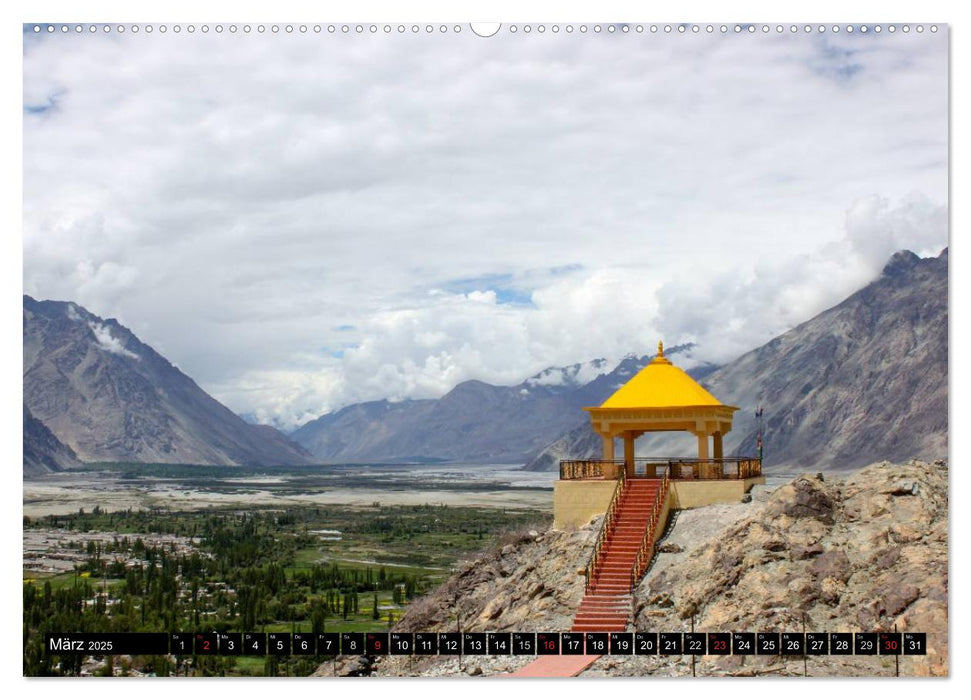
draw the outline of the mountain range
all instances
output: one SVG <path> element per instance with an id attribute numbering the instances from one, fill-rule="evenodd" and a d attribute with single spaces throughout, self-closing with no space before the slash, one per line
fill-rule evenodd
<path id="1" fill-rule="evenodd" d="M 192 380 L 114 319 L 103 319 L 70 302 L 37 301 L 26 295 L 23 302 L 24 475 L 96 461 L 121 461 L 273 466 L 327 462 L 422 461 L 517 463 L 534 470 L 555 470 L 560 459 L 599 456 L 600 440 L 591 432 L 583 406 L 599 405 L 652 358 L 630 355 L 613 368 L 603 359 L 543 371 L 514 386 L 497 386 L 478 381 L 464 381 L 439 399 L 367 402 L 351 405 L 307 423 L 287 437 L 270 426 L 250 425 L 206 393 Z M 850 469 L 879 460 L 933 459 L 947 455 L 948 403 L 948 259 L 946 248 L 938 257 L 921 258 L 905 250 L 894 255 L 876 280 L 834 307 L 723 366 L 701 365 L 688 371 L 721 401 L 741 407 L 725 443 L 726 453 L 754 454 L 757 431 L 755 409 L 763 406 L 765 465 Z M 682 435 L 644 436 L 637 445 L 639 455 L 692 454 L 694 442 Z M 683 345 L 666 351 L 676 364 L 690 367 L 691 345 Z"/>
<path id="2" fill-rule="evenodd" d="M 523 463 L 533 458 L 553 440 L 574 424 L 583 406 L 599 404 L 632 376 L 650 357 L 629 356 L 611 369 L 603 358 L 566 367 L 550 368 L 514 386 L 497 386 L 478 381 L 463 381 L 440 399 L 391 402 L 385 400 L 355 404 L 312 421 L 290 434 L 290 438 L 324 461 L 388 461 L 433 460 L 469 462 Z M 700 365 L 690 371 L 698 378 L 716 369 L 714 365 Z M 674 358 L 690 350 L 691 345 L 681 345 L 668 351 Z"/>
<path id="3" fill-rule="evenodd" d="M 70 302 L 36 300 L 26 295 L 23 299 L 24 474 L 28 473 L 28 446 L 45 445 L 44 429 L 83 462 L 118 461 L 229 465 L 300 465 L 313 461 L 308 453 L 271 427 L 250 425 L 201 389 L 196 383 L 114 319 L 103 319 Z M 62 467 L 74 466 L 67 453 L 50 444 L 47 458 L 30 462 L 31 474 L 55 464 Z"/>
<path id="4" fill-rule="evenodd" d="M 877 279 L 842 302 L 707 375 L 701 383 L 720 400 L 739 407 L 732 432 L 725 437 L 726 453 L 755 455 L 758 430 L 755 412 L 761 406 L 765 466 L 851 470 L 879 460 L 935 459 L 948 456 L 948 250 L 935 257 L 921 258 L 909 251 L 896 252 Z M 555 469 L 560 459 L 599 456 L 601 447 L 585 416 L 577 416 L 576 423 L 526 466 L 533 471 Z M 638 455 L 685 454 L 675 448 L 677 436 L 659 434 L 638 440 Z"/>

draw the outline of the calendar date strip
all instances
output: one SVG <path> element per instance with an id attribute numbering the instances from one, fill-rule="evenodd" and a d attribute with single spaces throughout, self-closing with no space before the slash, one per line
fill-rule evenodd
<path id="1" fill-rule="evenodd" d="M 206 655 L 239 656 L 293 655 L 330 656 L 339 655 L 529 655 L 694 655 L 698 656 L 739 655 L 791 656 L 836 655 L 927 655 L 927 634 L 914 632 L 753 632 L 637 632 L 571 633 L 567 632 L 425 633 L 279 633 L 273 632 L 181 633 L 47 633 L 45 640 L 46 653 L 58 655 Z"/>

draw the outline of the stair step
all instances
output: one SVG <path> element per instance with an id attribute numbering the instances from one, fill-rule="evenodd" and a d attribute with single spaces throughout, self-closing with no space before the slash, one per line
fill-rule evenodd
<path id="1" fill-rule="evenodd" d="M 630 565 L 614 566 L 610 568 L 598 570 L 592 578 L 596 581 L 602 581 L 611 578 L 629 576 L 633 568 L 633 564 Z"/>
<path id="2" fill-rule="evenodd" d="M 626 620 L 630 613 L 630 610 L 620 609 L 614 610 L 582 610 L 578 611 L 573 622 L 578 622 L 587 621 L 591 618 L 618 618 Z"/>
<path id="3" fill-rule="evenodd" d="M 620 617 L 625 618 L 629 615 L 630 611 L 629 609 L 623 609 L 621 610 L 587 610 L 578 612 L 576 619 L 603 618 L 613 618 Z"/>
<path id="4" fill-rule="evenodd" d="M 582 601 L 579 610 L 586 610 L 601 611 L 605 610 L 612 611 L 629 610 L 631 606 L 629 602 L 618 602 L 607 604 L 590 604 Z"/>
<path id="5" fill-rule="evenodd" d="M 626 625 L 627 621 L 627 616 L 616 616 L 608 618 L 577 618 L 573 624 L 574 628 L 578 626 L 583 626 L 598 627 L 602 628 L 607 627 L 622 627 Z"/>
<path id="6" fill-rule="evenodd" d="M 626 631 L 626 625 L 622 627 L 612 627 L 608 629 L 584 626 L 571 629 L 572 632 L 579 633 L 598 633 L 621 632 Z"/>
<path id="7" fill-rule="evenodd" d="M 591 587 L 593 592 L 601 594 L 616 594 L 629 593 L 630 589 L 629 584 L 630 578 L 629 576 L 624 579 L 598 581 Z"/>

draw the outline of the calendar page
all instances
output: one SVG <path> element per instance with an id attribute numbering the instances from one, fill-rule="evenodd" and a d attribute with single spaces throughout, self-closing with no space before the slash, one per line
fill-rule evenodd
<path id="1" fill-rule="evenodd" d="M 949 665 L 949 24 L 929 22 L 686 22 L 250 21 L 63 22 L 43 16 L 22 25 L 23 676 L 164 677 L 550 678 L 945 677 Z"/>

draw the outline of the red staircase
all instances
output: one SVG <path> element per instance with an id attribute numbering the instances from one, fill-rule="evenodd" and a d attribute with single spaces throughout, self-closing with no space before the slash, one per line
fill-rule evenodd
<path id="1" fill-rule="evenodd" d="M 593 570 L 588 581 L 587 589 L 571 628 L 571 632 L 625 632 L 630 614 L 632 598 L 631 591 L 638 555 L 649 527 L 655 522 L 660 510 L 660 498 L 666 496 L 667 480 L 635 478 L 620 482 L 613 519 L 609 520 L 610 513 L 606 514 L 608 528 L 591 564 Z M 554 656 L 541 656 L 509 675 L 517 677 L 565 677 L 576 676 L 596 661 L 599 655 Z M 649 556 L 641 560 L 644 568 L 649 562 Z M 650 532 L 650 538 L 656 537 L 657 532 Z"/>
<path id="2" fill-rule="evenodd" d="M 585 595 L 580 605 L 571 632 L 604 632 L 625 631 L 631 609 L 631 579 L 636 558 L 650 523 L 652 514 L 662 486 L 662 479 L 628 479 L 617 506 L 617 510 L 610 528 L 605 537 L 599 556 L 592 564 L 593 568 Z"/>

